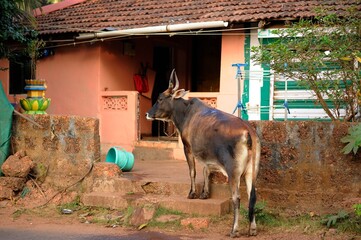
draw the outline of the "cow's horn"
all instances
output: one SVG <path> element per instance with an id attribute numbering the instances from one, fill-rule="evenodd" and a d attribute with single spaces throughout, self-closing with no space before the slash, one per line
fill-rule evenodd
<path id="1" fill-rule="evenodd" d="M 174 68 L 171 73 L 169 81 L 169 85 L 168 89 L 172 89 L 173 91 L 173 85 L 174 87 L 173 82 L 173 77 L 175 70 Z"/>
<path id="2" fill-rule="evenodd" d="M 173 91 L 176 91 L 178 89 L 179 85 L 179 83 L 177 75 L 175 71 L 175 69 L 172 71 L 174 72 L 175 80 L 175 88 L 174 86 Z"/>

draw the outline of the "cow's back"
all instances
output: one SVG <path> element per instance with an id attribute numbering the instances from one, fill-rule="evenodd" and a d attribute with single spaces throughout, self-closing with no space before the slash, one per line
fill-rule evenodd
<path id="1" fill-rule="evenodd" d="M 249 140 L 248 128 L 244 128 L 248 123 L 237 117 L 206 105 L 198 99 L 192 99 L 191 106 L 193 108 L 188 111 L 187 122 L 183 132 L 182 133 L 182 139 L 185 144 L 189 144 L 195 157 L 200 161 L 206 161 L 210 162 L 218 160 L 221 154 L 228 154 L 233 158 L 234 152 L 240 142 L 245 143 Z"/>

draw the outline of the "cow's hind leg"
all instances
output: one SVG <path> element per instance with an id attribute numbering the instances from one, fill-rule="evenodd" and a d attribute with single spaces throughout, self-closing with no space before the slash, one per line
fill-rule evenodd
<path id="1" fill-rule="evenodd" d="M 257 234 L 257 230 L 255 218 L 255 212 L 254 214 L 255 209 L 256 197 L 256 192 L 254 184 L 252 182 L 252 174 L 253 173 L 249 172 L 245 175 L 245 180 L 246 184 L 248 197 L 249 203 L 249 213 L 248 215 L 250 223 L 249 228 L 249 235 L 252 236 L 256 236 Z"/>
<path id="2" fill-rule="evenodd" d="M 204 181 L 203 189 L 201 194 L 199 198 L 202 199 L 208 199 L 210 196 L 210 178 L 209 180 L 210 174 L 210 169 L 205 165 L 203 169 Z"/>
<path id="3" fill-rule="evenodd" d="M 234 176 L 228 180 L 231 188 L 233 205 L 234 214 L 233 225 L 230 235 L 230 237 L 234 238 L 240 236 L 239 223 L 240 202 L 240 196 L 239 189 L 240 181 L 240 177 Z"/>

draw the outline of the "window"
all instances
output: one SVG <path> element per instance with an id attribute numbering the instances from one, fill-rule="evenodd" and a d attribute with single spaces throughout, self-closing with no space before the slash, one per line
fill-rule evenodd
<path id="1" fill-rule="evenodd" d="M 24 90 L 25 84 L 25 79 L 30 79 L 31 77 L 31 60 L 28 58 L 20 56 L 16 56 L 10 60 L 9 73 L 9 82 L 10 90 L 9 95 L 16 94 L 23 94 L 27 92 Z"/>

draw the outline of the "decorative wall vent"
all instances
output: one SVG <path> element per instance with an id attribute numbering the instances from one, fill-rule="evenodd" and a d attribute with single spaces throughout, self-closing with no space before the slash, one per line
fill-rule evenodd
<path id="1" fill-rule="evenodd" d="M 126 95 L 124 96 L 104 96 L 102 97 L 103 103 L 102 102 L 103 110 L 111 110 L 122 111 L 126 111 L 128 108 L 128 99 Z"/>
<path id="2" fill-rule="evenodd" d="M 214 108 L 218 107 L 217 106 L 217 98 L 215 97 L 200 97 L 201 100 L 209 105 Z"/>

